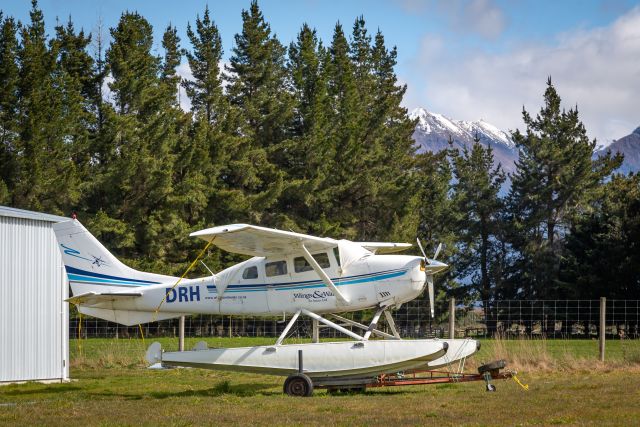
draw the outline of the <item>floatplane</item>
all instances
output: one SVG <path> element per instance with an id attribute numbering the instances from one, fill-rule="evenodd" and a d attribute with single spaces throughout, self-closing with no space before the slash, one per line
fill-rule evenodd
<path id="1" fill-rule="evenodd" d="M 273 345 L 235 348 L 209 348 L 201 342 L 191 351 L 163 352 L 159 343 L 152 344 L 147 351 L 147 361 L 169 367 L 177 366 L 252 372 L 287 376 L 283 390 L 290 395 L 310 396 L 315 386 L 357 388 L 382 375 L 398 375 L 413 370 L 433 370 L 458 363 L 479 350 L 479 342 L 469 339 L 402 339 L 389 311 L 418 297 L 427 288 L 431 314 L 434 315 L 434 275 L 449 267 L 436 259 L 441 247 L 437 249 L 433 258 L 428 258 L 418 240 L 423 257 L 396 254 L 413 245 L 405 243 L 359 242 L 320 237 L 251 225 L 237 224 L 209 228 L 190 234 L 226 251 L 252 257 L 209 277 L 186 279 L 134 270 L 118 260 L 76 219 L 54 225 L 73 296 L 67 300 L 76 305 L 80 313 L 127 325 L 134 325 L 195 314 L 271 316 L 291 315 L 282 333 Z M 299 316 L 306 316 L 312 319 L 312 342 L 304 344 L 282 344 Z M 319 342 L 320 323 L 353 339 L 348 341 Z M 347 312 L 374 309 L 372 321 L 367 326 L 340 315 Z M 386 332 L 378 329 L 378 323 L 383 315 L 388 327 Z"/>

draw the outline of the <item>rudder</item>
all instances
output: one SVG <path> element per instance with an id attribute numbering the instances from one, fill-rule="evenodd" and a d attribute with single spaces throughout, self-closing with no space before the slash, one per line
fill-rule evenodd
<path id="1" fill-rule="evenodd" d="M 57 239 L 72 290 L 74 295 L 86 292 L 113 292 L 125 290 L 134 287 L 147 286 L 161 283 L 174 282 L 178 278 L 162 275 L 138 271 L 127 266 L 121 262 L 113 255 L 76 219 L 54 224 L 53 229 Z"/>

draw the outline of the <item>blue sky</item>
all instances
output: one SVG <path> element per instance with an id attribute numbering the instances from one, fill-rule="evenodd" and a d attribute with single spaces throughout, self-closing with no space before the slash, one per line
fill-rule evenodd
<path id="1" fill-rule="evenodd" d="M 546 78 L 551 75 L 567 106 L 578 104 L 588 132 L 603 142 L 626 135 L 640 124 L 637 102 L 640 96 L 640 0 L 503 1 L 495 0 L 353 0 L 331 1 L 309 0 L 289 1 L 261 0 L 259 4 L 272 29 L 285 45 L 293 40 L 304 21 L 315 27 L 323 41 L 329 43 L 335 22 L 340 21 L 348 32 L 356 16 L 363 15 L 372 34 L 380 27 L 389 45 L 398 46 L 398 77 L 409 86 L 404 104 L 409 108 L 422 107 L 457 119 L 472 120 L 481 118 L 505 129 L 521 128 L 520 112 L 523 105 L 532 112 L 539 109 Z M 186 25 L 202 13 L 207 2 L 222 35 L 226 58 L 230 55 L 234 36 L 241 28 L 241 9 L 249 7 L 249 0 L 226 1 L 40 0 L 49 32 L 53 33 L 56 17 L 65 22 L 70 14 L 76 26 L 95 33 L 100 18 L 108 37 L 108 28 L 116 25 L 121 12 L 135 9 L 148 19 L 155 29 L 157 52 L 161 53 L 159 41 L 163 30 L 170 23 L 177 27 L 187 48 Z M 29 0 L 3 0 L 0 5 L 5 14 L 27 22 L 30 5 Z"/>

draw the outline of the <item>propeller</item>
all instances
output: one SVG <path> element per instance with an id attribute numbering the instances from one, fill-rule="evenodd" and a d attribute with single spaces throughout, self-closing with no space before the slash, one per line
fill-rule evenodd
<path id="1" fill-rule="evenodd" d="M 430 305 L 430 309 L 431 317 L 434 318 L 434 283 L 433 274 L 426 273 L 426 281 L 428 289 L 428 294 Z M 429 259 L 426 254 L 419 238 L 417 238 L 417 244 L 420 249 L 425 261 L 425 265 L 433 265 L 437 258 L 442 248 L 442 243 L 439 244 L 436 250 L 432 259 Z"/>

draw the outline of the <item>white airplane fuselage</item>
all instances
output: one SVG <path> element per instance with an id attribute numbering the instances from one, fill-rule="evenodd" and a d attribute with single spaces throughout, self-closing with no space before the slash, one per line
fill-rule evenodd
<path id="1" fill-rule="evenodd" d="M 318 313 L 334 313 L 360 310 L 382 305 L 395 306 L 414 299 L 421 294 L 425 286 L 425 274 L 422 257 L 399 255 L 370 255 L 349 264 L 347 272 L 343 272 L 333 251 L 329 250 L 323 254 L 325 261 L 325 272 L 349 301 L 348 305 L 342 304 L 312 269 L 301 267 L 296 273 L 296 262 L 300 268 L 300 256 L 273 258 L 255 257 L 227 269 L 213 276 L 196 279 L 183 279 L 176 286 L 177 279 L 153 283 L 136 283 L 126 278 L 102 277 L 97 273 L 77 271 L 68 274 L 74 295 L 94 290 L 97 283 L 103 285 L 104 292 L 140 292 L 142 297 L 101 303 L 95 308 L 166 313 L 218 314 L 225 315 L 271 315 L 290 314 L 302 309 Z M 227 282 L 226 289 L 219 293 L 221 277 Z M 283 261 L 286 266 L 278 271 L 273 266 L 283 266 Z"/>

